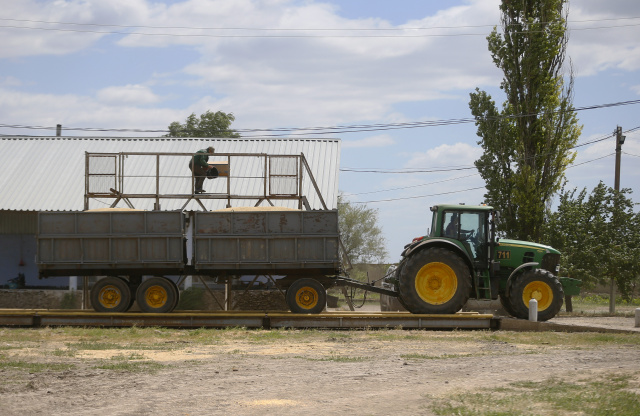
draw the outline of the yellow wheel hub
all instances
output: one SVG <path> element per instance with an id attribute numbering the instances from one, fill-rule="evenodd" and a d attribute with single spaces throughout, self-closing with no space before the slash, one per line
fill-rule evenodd
<path id="1" fill-rule="evenodd" d="M 111 285 L 107 285 L 100 290 L 98 299 L 101 305 L 106 308 L 114 308 L 118 306 L 122 300 L 122 294 L 117 286 Z"/>
<path id="2" fill-rule="evenodd" d="M 296 293 L 296 297 L 295 297 L 297 305 L 305 309 L 313 309 L 317 305 L 319 296 L 317 291 L 311 287 L 304 287 L 299 289 Z"/>
<path id="3" fill-rule="evenodd" d="M 446 303 L 453 298 L 457 290 L 458 279 L 453 269 L 445 263 L 437 262 L 433 262 L 427 264 L 420 269 L 417 274 L 415 280 L 415 286 L 417 294 L 426 302 L 433 305 L 438 305 Z"/>
<path id="4" fill-rule="evenodd" d="M 551 287 L 547 283 L 540 281 L 533 281 L 525 286 L 524 290 L 522 295 L 524 304 L 528 307 L 530 299 L 536 299 L 538 303 L 538 310 L 542 311 L 548 308 L 551 304 L 553 300 L 553 292 Z"/>
<path id="5" fill-rule="evenodd" d="M 159 308 L 165 305 L 168 299 L 168 294 L 165 288 L 161 286 L 155 285 L 149 287 L 145 292 L 145 299 L 146 304 L 154 308 Z"/>

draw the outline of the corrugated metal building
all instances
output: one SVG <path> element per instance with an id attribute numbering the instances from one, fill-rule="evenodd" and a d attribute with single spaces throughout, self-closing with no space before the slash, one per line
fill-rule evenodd
<path id="1" fill-rule="evenodd" d="M 38 281 L 35 253 L 36 211 L 83 210 L 85 205 L 85 167 L 86 153 L 134 153 L 139 152 L 162 153 L 190 153 L 213 145 L 217 153 L 228 153 L 284 155 L 304 155 L 327 207 L 334 210 L 337 206 L 340 139 L 295 139 L 157 138 L 58 137 L 0 137 L 0 286 L 21 273 L 25 275 L 27 285 L 49 285 L 48 281 Z M 168 157 L 161 164 L 162 194 L 190 194 L 191 173 L 187 166 L 189 158 Z M 256 177 L 264 168 L 264 160 L 260 158 L 242 158 L 231 167 L 241 179 L 233 182 L 231 193 L 252 193 L 262 186 Z M 131 176 L 127 186 L 127 193 L 146 193 L 149 182 L 155 183 L 156 167 L 153 162 L 147 167 L 147 156 L 127 160 L 127 174 Z M 307 180 L 302 184 L 312 209 L 321 209 L 321 203 Z M 186 200 L 167 200 L 161 202 L 161 210 L 181 209 Z M 220 179 L 205 182 L 205 189 L 214 193 L 227 185 Z M 221 200 L 203 200 L 205 207 L 210 210 L 222 208 L 226 202 Z M 90 209 L 110 206 L 114 199 L 91 200 Z M 132 200 L 139 209 L 153 209 L 153 200 Z M 254 206 L 255 200 L 234 201 L 234 206 Z M 186 210 L 203 209 L 192 201 L 186 206 Z M 284 201 L 278 205 L 294 207 L 294 201 Z"/>

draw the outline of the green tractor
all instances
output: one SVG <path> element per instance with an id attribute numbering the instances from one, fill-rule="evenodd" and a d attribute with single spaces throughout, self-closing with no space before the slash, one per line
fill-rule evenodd
<path id="1" fill-rule="evenodd" d="M 413 313 L 430 314 L 450 314 L 458 312 L 470 298 L 492 300 L 500 299 L 503 308 L 512 316 L 523 319 L 529 317 L 529 300 L 536 299 L 538 303 L 538 320 L 545 321 L 552 318 L 560 311 L 565 297 L 579 294 L 580 280 L 558 277 L 560 253 L 551 247 L 530 242 L 496 238 L 495 228 L 496 211 L 488 206 L 440 205 L 431 208 L 433 215 L 430 235 L 416 238 L 404 248 L 399 266 L 387 282 L 392 284 L 398 292 L 398 299 L 407 310 Z"/>

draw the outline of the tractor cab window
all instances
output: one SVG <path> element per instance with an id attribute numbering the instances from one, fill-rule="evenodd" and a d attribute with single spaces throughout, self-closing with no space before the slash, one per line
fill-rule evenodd
<path id="1" fill-rule="evenodd" d="M 436 235 L 437 217 L 437 213 L 434 213 L 432 216 L 431 228 L 430 229 L 429 233 L 428 233 L 430 237 L 435 237 Z"/>
<path id="2" fill-rule="evenodd" d="M 461 241 L 475 260 L 482 260 L 486 259 L 487 226 L 486 213 L 482 212 L 472 212 L 444 211 L 442 228 L 444 237 L 452 238 Z"/>

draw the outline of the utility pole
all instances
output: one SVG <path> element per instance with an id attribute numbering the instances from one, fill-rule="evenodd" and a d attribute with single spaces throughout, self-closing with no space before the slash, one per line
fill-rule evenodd
<path id="1" fill-rule="evenodd" d="M 622 126 L 617 126 L 614 134 L 616 141 L 616 155 L 615 172 L 614 189 L 619 192 L 620 188 L 620 178 L 621 156 L 621 147 L 625 140 L 626 136 L 622 135 Z M 610 283 L 610 295 L 609 310 L 610 314 L 615 313 L 615 280 L 612 275 Z"/>

